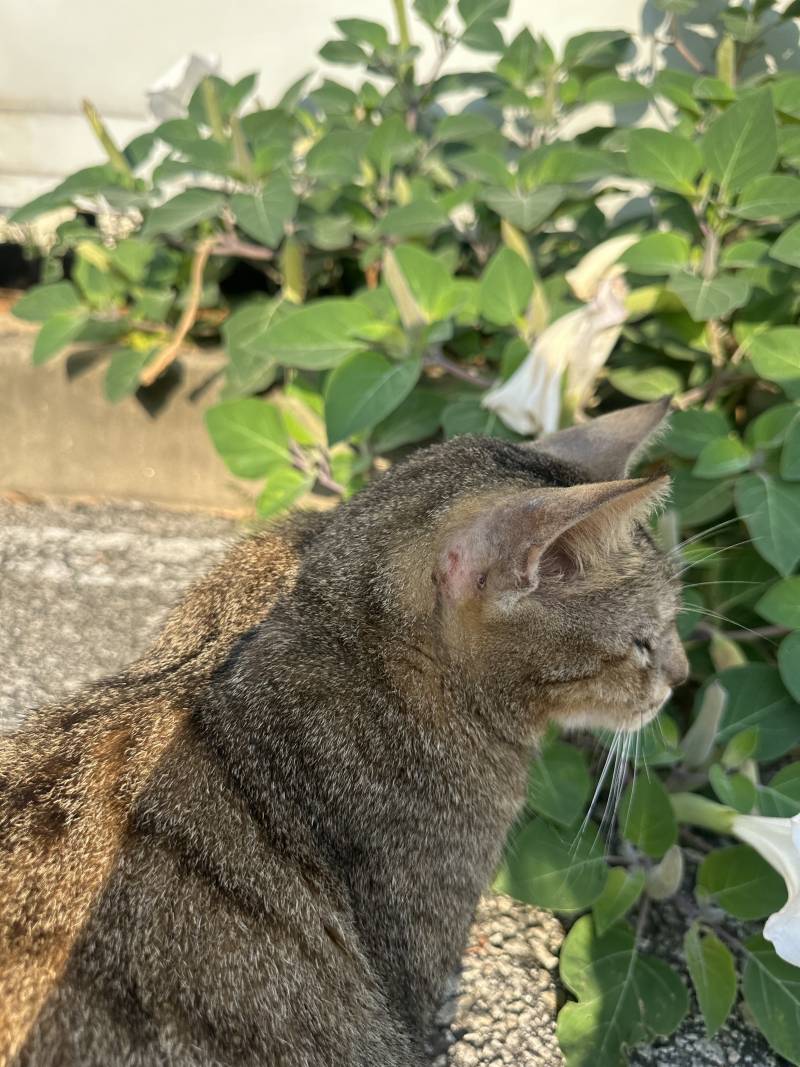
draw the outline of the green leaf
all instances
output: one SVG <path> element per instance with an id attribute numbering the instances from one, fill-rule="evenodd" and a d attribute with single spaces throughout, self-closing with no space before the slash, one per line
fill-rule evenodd
<path id="1" fill-rule="evenodd" d="M 747 760 L 753 757 L 757 751 L 759 732 L 757 727 L 750 727 L 734 735 L 726 745 L 721 758 L 722 766 L 729 770 L 738 768 Z"/>
<path id="2" fill-rule="evenodd" d="M 583 99 L 586 103 L 603 102 L 616 106 L 621 106 L 633 103 L 641 103 L 649 101 L 652 95 L 649 87 L 633 79 L 624 79 L 616 74 L 607 74 L 603 73 L 588 80 L 583 87 Z"/>
<path id="3" fill-rule="evenodd" d="M 676 133 L 647 129 L 635 129 L 629 133 L 627 161 L 629 169 L 634 176 L 648 181 L 661 188 L 685 194 L 694 193 L 696 176 L 702 164 L 701 153 L 695 144 Z"/>
<path id="4" fill-rule="evenodd" d="M 800 969 L 779 958 L 770 944 L 757 934 L 746 941 L 745 945 L 748 954 L 742 978 L 742 988 L 746 1003 L 759 1028 L 775 1051 L 793 1064 L 800 1064 Z"/>
<path id="5" fill-rule="evenodd" d="M 790 574 L 800 558 L 800 538 L 796 535 L 800 525 L 800 485 L 782 482 L 773 476 L 760 472 L 740 476 L 737 480 L 735 491 L 737 511 L 744 520 L 753 539 L 754 547 L 761 557 L 769 562 L 784 576 Z"/>
<path id="6" fill-rule="evenodd" d="M 40 365 L 48 361 L 55 356 L 77 337 L 89 320 L 89 310 L 80 306 L 75 309 L 57 312 L 49 317 L 42 326 L 36 338 L 32 353 L 32 361 L 34 365 Z"/>
<path id="7" fill-rule="evenodd" d="M 684 952 L 688 969 L 705 1023 L 707 1037 L 713 1037 L 728 1018 L 736 999 L 737 983 L 734 958 L 727 948 L 712 932 L 702 937 L 694 924 L 686 934 L 684 940 Z"/>
<path id="8" fill-rule="evenodd" d="M 449 224 L 448 215 L 441 205 L 430 199 L 419 199 L 408 204 L 389 208 L 378 224 L 377 231 L 380 235 L 389 235 L 395 237 L 428 237 Z"/>
<path id="9" fill-rule="evenodd" d="M 745 186 L 739 197 L 735 212 L 740 217 L 751 220 L 776 219 L 785 219 L 800 213 L 800 179 L 789 175 L 774 175 L 756 178 Z"/>
<path id="10" fill-rule="evenodd" d="M 722 267 L 729 268 L 751 268 L 762 262 L 769 250 L 769 246 L 766 241 L 759 239 L 745 239 L 734 242 L 722 250 L 720 261 Z"/>
<path id="11" fill-rule="evenodd" d="M 778 652 L 778 665 L 782 681 L 794 699 L 800 703 L 800 630 L 782 639 Z"/>
<path id="12" fill-rule="evenodd" d="M 644 275 L 668 275 L 687 266 L 689 261 L 690 245 L 686 237 L 676 233 L 653 233 L 645 236 L 623 254 L 618 261 L 632 271 Z"/>
<path id="13" fill-rule="evenodd" d="M 293 190 L 289 178 L 281 174 L 276 174 L 265 185 L 258 195 L 236 194 L 231 197 L 231 205 L 240 228 L 250 237 L 270 248 L 276 248 L 283 238 L 286 224 L 294 215 L 297 204 L 297 198 Z"/>
<path id="14" fill-rule="evenodd" d="M 778 150 L 776 125 L 770 91 L 765 88 L 748 95 L 729 107 L 710 126 L 702 141 L 702 152 L 707 168 L 720 185 L 724 196 L 741 191 L 753 179 L 769 173 L 776 163 Z"/>
<path id="15" fill-rule="evenodd" d="M 366 349 L 369 345 L 358 338 L 358 331 L 372 321 L 369 311 L 356 301 L 333 297 L 311 302 L 274 321 L 270 318 L 265 319 L 263 329 L 255 330 L 244 347 L 254 355 L 260 355 L 282 365 L 304 369 L 324 369 L 336 366 L 349 356 Z"/>
<path id="16" fill-rule="evenodd" d="M 139 351 L 128 348 L 120 348 L 113 351 L 107 367 L 104 382 L 104 392 L 107 400 L 112 403 L 117 403 L 127 396 L 135 393 L 139 386 L 139 379 L 142 370 L 153 354 L 154 349 Z"/>
<path id="17" fill-rule="evenodd" d="M 258 347 L 254 351 L 248 347 L 253 337 L 258 337 L 270 324 L 286 314 L 287 303 L 278 300 L 268 301 L 258 298 L 240 306 L 223 324 L 222 329 L 228 360 L 226 371 L 225 399 L 259 392 L 268 387 L 275 379 L 277 367 L 274 361 Z"/>
<path id="18" fill-rule="evenodd" d="M 261 517 L 268 517 L 286 510 L 301 496 L 312 488 L 315 480 L 313 475 L 298 470 L 288 465 L 272 466 L 267 474 L 267 484 L 257 500 L 257 509 Z"/>
<path id="19" fill-rule="evenodd" d="M 800 378 L 800 328 L 789 326 L 777 326 L 755 334 L 751 339 L 749 345 L 749 354 L 758 375 L 770 381 L 780 382 Z"/>
<path id="20" fill-rule="evenodd" d="M 290 460 L 288 435 L 280 411 L 272 404 L 253 398 L 246 398 L 223 402 L 209 409 L 206 414 L 206 425 L 216 449 L 232 473 L 242 478 L 258 478 L 266 474 L 274 467 L 285 467 Z"/>
<path id="21" fill-rule="evenodd" d="M 375 428 L 371 437 L 372 449 L 377 453 L 386 453 L 402 446 L 424 440 L 434 435 L 439 428 L 445 401 L 444 396 L 422 389 L 417 389 L 406 398 L 401 405 Z"/>
<path id="22" fill-rule="evenodd" d="M 556 739 L 544 744 L 537 757 L 532 763 L 528 783 L 528 805 L 533 811 L 566 828 L 574 825 L 583 813 L 591 788 L 591 782 L 584 754 L 574 746 Z"/>
<path id="23" fill-rule="evenodd" d="M 414 0 L 414 9 L 422 20 L 431 27 L 435 27 L 448 5 L 449 0 Z"/>
<path id="24" fill-rule="evenodd" d="M 782 878 L 759 854 L 748 845 L 740 844 L 715 850 L 704 859 L 699 868 L 697 882 L 697 894 L 700 899 L 709 898 L 736 918 L 750 920 L 762 919 L 781 908 L 786 901 L 786 887 Z"/>
<path id="25" fill-rule="evenodd" d="M 480 285 L 479 302 L 480 311 L 487 320 L 498 325 L 510 325 L 523 314 L 529 302 L 533 289 L 533 275 L 531 269 L 516 253 L 505 247 L 501 247 L 491 259 L 482 276 Z"/>
<path id="26" fill-rule="evenodd" d="M 727 434 L 731 427 L 725 415 L 717 410 L 690 409 L 685 411 L 676 411 L 670 416 L 668 432 L 663 439 L 663 445 L 674 454 L 683 458 L 696 458 L 710 442 Z"/>
<path id="27" fill-rule="evenodd" d="M 632 786 L 628 786 L 623 796 L 619 816 L 619 826 L 623 835 L 653 858 L 660 858 L 677 841 L 677 823 L 665 789 L 658 778 L 654 776 L 649 779 L 640 776 Z"/>
<path id="28" fill-rule="evenodd" d="M 329 376 L 325 396 L 325 416 L 329 443 L 334 444 L 377 424 L 398 406 L 414 388 L 421 372 L 420 360 L 392 363 L 377 352 L 358 352 L 342 362 Z"/>
<path id="29" fill-rule="evenodd" d="M 455 291 L 452 278 L 449 271 L 441 259 L 418 247 L 411 245 L 399 245 L 394 250 L 394 257 L 417 305 L 422 311 L 427 321 L 431 323 L 447 318 L 455 309 Z"/>
<path id="30" fill-rule="evenodd" d="M 133 238 L 121 240 L 108 254 L 112 265 L 129 281 L 140 285 L 144 281 L 149 265 L 156 253 L 156 246 L 151 243 Z"/>
<path id="31" fill-rule="evenodd" d="M 687 273 L 679 273 L 672 276 L 668 286 L 681 300 L 694 321 L 699 322 L 722 317 L 745 304 L 750 296 L 750 285 L 741 275 L 720 273 L 715 277 L 707 279 Z"/>
<path id="32" fill-rule="evenodd" d="M 463 33 L 462 44 L 476 51 L 494 53 L 502 52 L 505 47 L 505 41 L 499 28 L 490 20 L 485 20 L 474 24 Z"/>
<path id="33" fill-rule="evenodd" d="M 784 767 L 773 776 L 767 785 L 759 785 L 758 790 L 758 801 L 761 814 L 768 817 L 791 818 L 800 812 L 800 763 L 795 762 Z"/>
<path id="34" fill-rule="evenodd" d="M 752 449 L 771 449 L 779 447 L 785 439 L 793 420 L 798 414 L 798 407 L 793 404 L 778 404 L 758 415 L 746 428 L 746 439 Z"/>
<path id="35" fill-rule="evenodd" d="M 529 821 L 515 837 L 496 885 L 501 890 L 525 902 L 563 912 L 582 910 L 592 904 L 602 893 L 608 874 L 602 840 L 595 825 L 591 824 L 577 837 L 573 830 L 563 833 L 537 817 Z"/>
<path id="36" fill-rule="evenodd" d="M 627 870 L 621 866 L 611 869 L 603 892 L 592 907 L 596 932 L 601 938 L 607 931 L 628 913 L 640 897 L 645 885 L 645 875 L 642 869 Z"/>
<path id="37" fill-rule="evenodd" d="M 665 396 L 669 396 L 681 390 L 683 383 L 680 375 L 669 367 L 658 366 L 647 368 L 624 367 L 609 371 L 608 378 L 613 387 L 625 395 L 644 401 L 652 401 Z"/>
<path id="38" fill-rule="evenodd" d="M 34 286 L 23 295 L 13 306 L 12 312 L 15 317 L 26 321 L 43 322 L 58 313 L 76 311 L 81 305 L 80 297 L 74 285 L 66 280 L 54 283 Z"/>
<path id="39" fill-rule="evenodd" d="M 624 58 L 630 49 L 631 41 L 630 35 L 625 30 L 601 30 L 581 33 L 571 38 L 566 42 L 563 55 L 566 67 L 586 67 L 600 69 L 613 67 Z"/>
<path id="40" fill-rule="evenodd" d="M 220 193 L 209 189 L 199 188 L 190 188 L 150 211 L 140 232 L 140 236 L 144 237 L 159 233 L 178 234 L 202 221 L 217 215 L 225 202 L 225 197 Z"/>
<path id="41" fill-rule="evenodd" d="M 369 158 L 383 175 L 388 175 L 392 168 L 411 159 L 417 150 L 418 140 L 407 128 L 401 116 L 396 114 L 387 118 L 373 130 L 368 139 L 366 151 Z"/>
<path id="42" fill-rule="evenodd" d="M 672 501 L 680 512 L 683 526 L 701 526 L 719 518 L 730 510 L 733 504 L 733 483 L 728 481 L 707 481 L 693 478 L 690 472 L 680 469 L 674 469 L 672 480 Z"/>
<path id="43" fill-rule="evenodd" d="M 798 413 L 788 427 L 780 461 L 780 474 L 783 479 L 792 481 L 800 479 L 800 413 Z"/>
<path id="44" fill-rule="evenodd" d="M 319 51 L 318 55 L 329 63 L 347 65 L 359 65 L 367 63 L 367 54 L 355 43 L 345 40 L 333 40 L 326 43 Z"/>
<path id="45" fill-rule="evenodd" d="M 558 1016 L 557 1036 L 568 1067 L 627 1067 L 625 1049 L 658 1035 L 665 1038 L 675 1031 L 688 1010 L 688 994 L 679 976 L 661 960 L 638 953 L 633 932 L 627 924 L 617 924 L 600 937 L 595 933 L 591 917 L 583 915 L 572 927 L 563 944 L 560 957 L 560 972 L 563 983 L 578 997 L 578 1002 L 566 1004 Z"/>
<path id="46" fill-rule="evenodd" d="M 336 19 L 335 25 L 345 37 L 359 44 L 368 44 L 373 48 L 379 50 L 386 48 L 389 43 L 388 33 L 385 27 L 379 23 L 361 18 Z"/>
<path id="47" fill-rule="evenodd" d="M 756 726 L 759 730 L 757 756 L 759 760 L 775 759 L 786 753 L 800 738 L 800 720 L 796 705 L 787 692 L 776 668 L 765 664 L 748 664 L 724 669 L 716 676 L 727 692 L 728 700 L 718 740 L 721 744 L 745 728 Z M 703 695 L 701 689 L 698 699 Z"/>
<path id="48" fill-rule="evenodd" d="M 800 266 L 800 221 L 791 226 L 781 234 L 769 250 L 769 255 L 780 262 L 796 267 Z"/>
<path id="49" fill-rule="evenodd" d="M 765 619 L 774 624 L 787 627 L 800 629 L 800 576 L 785 578 L 773 584 L 755 606 L 756 611 Z"/>
<path id="50" fill-rule="evenodd" d="M 487 189 L 482 198 L 496 213 L 524 231 L 530 232 L 551 215 L 564 199 L 565 193 L 562 187 L 557 185 L 549 185 L 529 192 L 516 188 L 509 189 L 498 187 Z"/>
<path id="51" fill-rule="evenodd" d="M 735 772 L 728 775 L 720 764 L 713 764 L 709 769 L 709 781 L 715 794 L 720 802 L 744 814 L 750 813 L 755 806 L 757 794 L 755 784 L 743 774 Z"/>
<path id="52" fill-rule="evenodd" d="M 537 71 L 539 56 L 539 49 L 535 40 L 528 29 L 524 27 L 508 46 L 497 64 L 496 69 L 499 74 L 517 88 L 525 89 L 535 76 Z"/>
<path id="53" fill-rule="evenodd" d="M 752 461 L 752 454 L 736 434 L 731 433 L 724 437 L 718 438 L 707 443 L 702 450 L 692 472 L 696 478 L 714 479 L 733 475 L 747 469 Z"/>
<path id="54" fill-rule="evenodd" d="M 498 436 L 512 440 L 519 440 L 518 436 L 508 429 L 496 414 L 482 406 L 480 396 L 474 397 L 463 397 L 448 404 L 443 411 L 441 420 L 445 438 L 449 439 L 462 434 L 485 434 L 491 436 Z"/>

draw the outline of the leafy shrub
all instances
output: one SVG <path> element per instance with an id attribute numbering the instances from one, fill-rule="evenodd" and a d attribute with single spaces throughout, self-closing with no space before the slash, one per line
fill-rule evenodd
<path id="1" fill-rule="evenodd" d="M 570 1065 L 624 1063 L 627 1046 L 674 1031 L 687 1011 L 688 991 L 677 971 L 642 949 L 652 903 L 670 899 L 686 913 L 685 963 L 710 1035 L 721 1027 L 737 999 L 737 966 L 749 1016 L 783 1057 L 800 1064 L 800 973 L 747 925 L 782 907 L 786 891 L 778 874 L 748 844 L 728 845 L 688 827 L 723 828 L 710 797 L 737 812 L 785 818 L 800 812 L 800 575 L 800 285 L 800 75 L 773 68 L 764 57 L 796 48 L 795 3 L 781 15 L 768 0 L 703 15 L 712 32 L 701 37 L 686 31 L 694 0 L 661 0 L 664 22 L 642 55 L 662 54 L 666 67 L 633 58 L 632 38 L 622 31 L 590 32 L 570 39 L 560 55 L 526 28 L 507 43 L 498 27 L 508 0 L 416 0 L 417 32 L 432 34 L 439 55 L 435 70 L 425 76 L 399 0 L 399 39 L 377 21 L 343 19 L 320 55 L 359 73 L 348 83 L 299 81 L 270 109 L 250 102 L 255 79 L 202 81 L 185 112 L 118 150 L 90 107 L 87 112 L 108 151 L 108 163 L 79 172 L 15 214 L 19 222 L 61 205 L 106 203 L 135 223 L 129 237 L 108 244 L 80 217 L 61 226 L 48 282 L 21 298 L 15 313 L 42 324 L 32 356 L 40 364 L 74 342 L 110 346 L 105 390 L 112 401 L 149 385 L 179 354 L 183 340 L 223 341 L 228 358 L 223 401 L 208 413 L 208 429 L 226 465 L 239 477 L 267 480 L 258 504 L 264 515 L 286 508 L 306 492 L 348 495 L 378 466 L 410 446 L 468 431 L 511 436 L 568 422 L 583 410 L 676 394 L 679 411 L 648 461 L 671 465 L 674 507 L 662 520 L 661 535 L 682 555 L 689 580 L 680 625 L 692 665 L 692 681 L 629 753 L 618 738 L 598 738 L 602 759 L 550 736 L 531 775 L 529 810 L 498 883 L 521 898 L 575 917 L 561 959 L 562 978 L 576 999 L 562 1010 L 558 1031 Z M 440 72 L 456 43 L 481 54 L 481 71 Z M 231 274 L 246 263 L 259 291 L 237 300 L 227 297 Z M 584 819 L 597 779 L 602 826 Z M 66 250 L 74 255 L 70 279 L 57 279 Z M 598 772 L 618 760 L 610 788 Z M 586 105 L 600 105 L 604 119 L 587 118 Z"/>

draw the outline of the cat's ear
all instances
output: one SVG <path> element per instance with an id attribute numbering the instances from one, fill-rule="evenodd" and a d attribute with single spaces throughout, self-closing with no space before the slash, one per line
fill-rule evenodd
<path id="1" fill-rule="evenodd" d="M 527 490 L 492 500 L 451 533 L 441 551 L 433 577 L 438 588 L 453 600 L 463 601 L 472 597 L 535 589 L 549 580 L 565 580 L 591 567 L 627 539 L 635 522 L 647 518 L 669 490 L 668 476 L 645 479 L 629 479 L 558 488 Z"/>
<path id="2" fill-rule="evenodd" d="M 665 427 L 671 401 L 668 397 L 656 402 L 632 406 L 539 438 L 531 446 L 537 450 L 574 464 L 585 470 L 596 480 L 623 479 L 647 445 Z"/>

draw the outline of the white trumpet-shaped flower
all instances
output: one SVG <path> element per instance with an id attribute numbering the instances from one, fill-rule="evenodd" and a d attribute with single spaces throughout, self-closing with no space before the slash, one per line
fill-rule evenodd
<path id="1" fill-rule="evenodd" d="M 769 917 L 764 927 L 764 937 L 772 943 L 778 956 L 800 968 L 800 814 L 790 819 L 748 815 L 736 815 L 732 821 L 731 829 L 734 834 L 761 854 L 783 877 L 787 887 L 788 899 L 783 908 Z"/>
<path id="2" fill-rule="evenodd" d="M 612 268 L 606 276 L 597 280 L 592 297 L 580 308 L 566 314 L 546 328 L 536 340 L 529 354 L 508 380 L 489 391 L 483 399 L 483 406 L 493 411 L 510 427 L 521 434 L 550 433 L 559 428 L 563 396 L 572 409 L 580 407 L 589 396 L 598 371 L 604 365 L 615 345 L 626 317 L 625 299 L 628 289 L 621 274 Z M 584 279 L 581 275 L 581 292 L 588 291 L 583 285 Z"/>
<path id="3" fill-rule="evenodd" d="M 152 84 L 147 93 L 150 108 L 154 116 L 162 122 L 169 119 L 184 117 L 191 96 L 198 84 L 208 75 L 218 74 L 220 66 L 219 56 L 214 54 L 204 55 L 191 54 L 184 57 L 171 67 Z"/>

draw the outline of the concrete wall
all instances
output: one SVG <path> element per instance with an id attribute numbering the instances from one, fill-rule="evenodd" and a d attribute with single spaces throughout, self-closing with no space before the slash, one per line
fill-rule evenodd
<path id="1" fill-rule="evenodd" d="M 224 74 L 231 79 L 257 69 L 261 73 L 260 94 L 266 103 L 275 99 L 282 89 L 306 71 L 320 66 L 315 52 L 330 35 L 334 19 L 356 15 L 392 22 L 391 0 L 179 0 L 137 0 L 136 4 L 110 0 L 0 0 L 0 207 L 12 207 L 53 186 L 57 180 L 76 169 L 103 160 L 80 112 L 80 100 L 87 96 L 98 107 L 119 140 L 126 140 L 150 124 L 144 90 L 178 59 L 190 52 L 220 54 Z M 593 28 L 638 28 L 643 0 L 513 0 L 507 35 L 526 23 L 558 45 L 574 33 Z M 480 66 L 481 56 L 467 54 L 472 66 Z"/>

